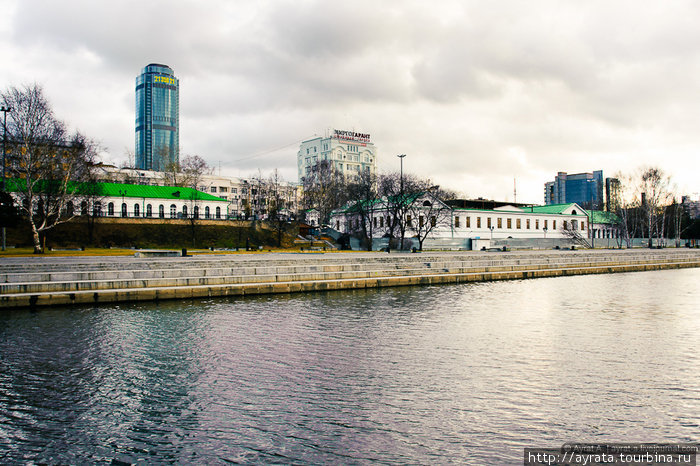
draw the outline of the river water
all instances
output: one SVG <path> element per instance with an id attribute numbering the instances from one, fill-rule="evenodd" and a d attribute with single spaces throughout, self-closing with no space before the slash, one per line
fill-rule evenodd
<path id="1" fill-rule="evenodd" d="M 159 463 L 413 463 L 522 464 L 523 447 L 557 447 L 566 442 L 697 442 L 700 429 L 700 269 L 680 270 L 454 285 L 258 297 L 4 312 L 0 317 L 0 463 L 33 462 L 72 464 L 92 462 Z"/>

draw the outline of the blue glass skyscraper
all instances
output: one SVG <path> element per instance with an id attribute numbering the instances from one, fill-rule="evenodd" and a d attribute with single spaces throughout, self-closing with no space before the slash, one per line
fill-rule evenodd
<path id="1" fill-rule="evenodd" d="M 169 66 L 160 64 L 148 64 L 136 79 L 136 109 L 135 132 L 135 162 L 136 168 L 140 169 L 161 171 L 167 168 L 170 164 L 179 163 L 179 81 L 175 76 L 173 71 Z"/>

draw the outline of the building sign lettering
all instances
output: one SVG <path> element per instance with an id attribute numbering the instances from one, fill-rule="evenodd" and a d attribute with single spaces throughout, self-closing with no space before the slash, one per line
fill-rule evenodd
<path id="1" fill-rule="evenodd" d="M 168 77 L 164 76 L 154 76 L 153 81 L 155 83 L 162 83 L 171 85 L 175 85 L 175 79 L 173 78 Z"/>
<path id="2" fill-rule="evenodd" d="M 343 140 L 361 142 L 370 143 L 370 134 L 366 133 L 359 133 L 351 131 L 334 130 L 332 137 Z"/>

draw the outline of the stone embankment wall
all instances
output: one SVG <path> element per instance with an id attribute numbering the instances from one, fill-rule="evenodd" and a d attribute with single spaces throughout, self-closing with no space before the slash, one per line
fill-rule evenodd
<path id="1" fill-rule="evenodd" d="M 267 254 L 152 258 L 116 257 L 3 259 L 0 263 L 0 308 L 9 308 L 191 298 L 319 291 L 414 285 L 428 285 L 480 281 L 522 279 L 600 273 L 628 272 L 693 267 L 700 267 L 700 250 L 684 249 L 647 250 L 489 252 L 391 253 Z"/>

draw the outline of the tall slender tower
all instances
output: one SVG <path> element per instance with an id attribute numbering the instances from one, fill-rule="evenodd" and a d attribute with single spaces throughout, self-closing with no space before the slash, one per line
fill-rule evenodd
<path id="1" fill-rule="evenodd" d="M 175 76 L 173 71 L 169 66 L 160 64 L 148 64 L 136 79 L 135 155 L 136 168 L 140 169 L 162 171 L 170 164 L 179 162 L 179 81 Z"/>

